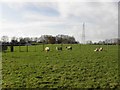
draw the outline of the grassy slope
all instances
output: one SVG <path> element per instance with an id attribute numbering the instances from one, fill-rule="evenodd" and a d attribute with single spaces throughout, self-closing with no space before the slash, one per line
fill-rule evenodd
<path id="1" fill-rule="evenodd" d="M 58 45 L 45 45 L 51 47 L 51 51 L 47 53 L 42 51 L 42 46 L 37 46 L 36 48 L 37 52 L 35 52 L 34 46 L 29 46 L 29 48 L 30 52 L 20 52 L 18 51 L 18 47 L 15 47 L 16 52 L 10 53 L 12 52 L 3 53 L 3 61 L 2 59 L 3 71 L 2 73 L 3 77 L 3 85 L 2 83 L 3 88 L 7 87 L 11 88 L 16 87 L 25 87 L 29 88 L 44 87 L 63 87 L 82 88 L 92 88 L 90 87 L 97 88 L 117 87 L 118 73 L 118 59 L 117 46 L 109 46 L 107 49 L 107 46 L 103 46 L 106 50 L 107 51 L 99 52 L 93 52 L 93 50 L 98 46 L 88 46 L 72 45 L 74 50 L 70 51 L 65 50 L 65 44 L 64 46 L 64 50 L 62 51 L 56 51 L 54 47 Z M 22 47 L 22 50 L 25 50 L 25 47 Z"/>

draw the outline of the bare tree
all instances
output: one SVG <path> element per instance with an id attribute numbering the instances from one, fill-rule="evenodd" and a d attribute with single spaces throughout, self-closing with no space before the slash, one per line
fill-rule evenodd
<path id="1" fill-rule="evenodd" d="M 7 36 L 2 36 L 1 40 L 3 40 L 1 41 L 5 43 L 9 41 L 9 37 Z"/>
<path id="2" fill-rule="evenodd" d="M 18 44 L 18 38 L 16 37 L 12 37 L 11 42 L 11 43 L 16 44 Z"/>

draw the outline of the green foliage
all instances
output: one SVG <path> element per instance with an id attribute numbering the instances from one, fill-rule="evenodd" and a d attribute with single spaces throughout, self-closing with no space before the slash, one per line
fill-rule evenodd
<path id="1" fill-rule="evenodd" d="M 36 52 L 34 46 L 29 46 L 29 52 L 26 52 L 26 46 L 22 46 L 21 48 L 22 52 L 19 52 L 19 47 L 15 46 L 15 52 L 7 52 L 2 54 L 2 59 L 3 57 L 2 64 L 2 80 L 3 78 L 2 87 L 5 88 L 118 88 L 118 47 L 114 45 L 110 46 L 102 46 L 105 50 L 101 52 L 94 52 L 94 49 L 99 46 L 93 45 L 80 45 L 76 44 L 72 45 L 73 50 L 69 51 L 68 49 L 67 51 L 65 47 L 70 45 L 64 44 L 63 47 L 63 51 L 57 51 L 55 50 L 56 46 L 61 46 L 56 44 L 54 45 L 49 44 L 44 46 L 49 46 L 51 49 L 51 51 L 46 53 L 47 52 L 42 51 L 42 45 L 40 45 L 36 46 Z"/>

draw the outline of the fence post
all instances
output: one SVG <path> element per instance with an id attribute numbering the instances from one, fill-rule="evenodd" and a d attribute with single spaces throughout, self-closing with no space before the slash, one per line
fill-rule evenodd
<path id="1" fill-rule="evenodd" d="M 28 51 L 28 45 L 26 45 L 27 53 Z"/>
<path id="2" fill-rule="evenodd" d="M 43 52 L 44 50 L 44 42 L 43 44 Z"/>
<path id="3" fill-rule="evenodd" d="M 11 52 L 14 52 L 14 46 L 15 45 L 11 44 Z"/>
<path id="4" fill-rule="evenodd" d="M 44 52 L 44 47 L 45 39 L 43 42 L 43 50 Z"/>
<path id="5" fill-rule="evenodd" d="M 61 46 L 63 50 L 63 43 L 62 34 L 61 36 Z"/>
<path id="6" fill-rule="evenodd" d="M 21 52 L 21 44 L 19 44 L 19 52 Z"/>
<path id="7" fill-rule="evenodd" d="M 36 43 L 35 45 L 35 53 L 36 51 Z"/>

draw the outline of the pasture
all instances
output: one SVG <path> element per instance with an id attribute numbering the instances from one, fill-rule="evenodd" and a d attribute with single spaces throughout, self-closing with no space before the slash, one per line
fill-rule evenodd
<path id="1" fill-rule="evenodd" d="M 63 50 L 61 51 L 56 51 L 55 47 L 61 45 L 53 44 L 54 45 L 50 44 L 44 47 L 49 46 L 51 50 L 48 52 L 43 51 L 42 45 L 37 45 L 35 50 L 35 46 L 30 46 L 28 47 L 29 51 L 27 53 L 26 50 L 26 46 L 21 46 L 21 52 L 19 52 L 19 46 L 15 46 L 15 52 L 10 52 L 9 49 L 6 53 L 2 53 L 2 87 L 5 88 L 118 88 L 118 46 L 116 45 L 112 45 L 106 46 L 108 45 L 102 45 L 102 46 L 105 50 L 106 51 L 98 52 L 94 52 L 94 49 L 99 46 L 95 45 L 83 45 L 75 44 L 71 45 L 73 49 L 70 51 L 71 50 L 66 50 L 65 47 L 68 46 L 67 44 L 63 45 Z"/>

